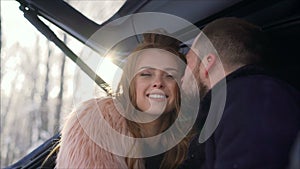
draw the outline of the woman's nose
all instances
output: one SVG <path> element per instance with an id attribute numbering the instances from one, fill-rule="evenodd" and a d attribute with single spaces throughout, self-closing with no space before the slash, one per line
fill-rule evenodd
<path id="1" fill-rule="evenodd" d="M 153 82 L 153 87 L 156 88 L 163 88 L 164 87 L 164 83 L 162 77 L 156 77 Z"/>

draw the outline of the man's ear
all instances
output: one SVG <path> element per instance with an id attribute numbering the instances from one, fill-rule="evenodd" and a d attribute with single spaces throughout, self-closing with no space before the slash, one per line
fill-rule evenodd
<path id="1" fill-rule="evenodd" d="M 209 54 L 207 55 L 203 58 L 202 62 L 204 65 L 205 72 L 205 76 L 208 76 L 208 72 L 212 71 L 213 68 L 216 62 L 216 56 L 213 54 Z"/>

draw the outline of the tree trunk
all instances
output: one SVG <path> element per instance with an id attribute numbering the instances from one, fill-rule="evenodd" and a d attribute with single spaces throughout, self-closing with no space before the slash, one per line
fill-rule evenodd
<path id="1" fill-rule="evenodd" d="M 63 100 L 64 83 L 64 74 L 65 64 L 66 58 L 64 54 L 62 57 L 61 63 L 60 78 L 60 87 L 59 94 L 57 98 L 57 102 L 55 116 L 54 131 L 53 129 L 54 133 L 58 133 L 59 131 L 60 121 L 60 117 L 62 108 Z M 68 42 L 67 41 L 65 33 L 64 36 L 64 43 Z"/>
<path id="2" fill-rule="evenodd" d="M 47 41 L 48 45 L 48 55 L 46 63 L 46 73 L 44 85 L 44 89 L 43 96 L 42 96 L 40 108 L 41 122 L 39 130 L 39 138 L 43 138 L 41 136 L 41 132 L 48 131 L 48 112 L 49 110 L 48 105 L 49 83 L 50 65 L 50 58 L 52 53 L 52 49 L 50 47 L 50 43 L 51 42 Z"/>
<path id="3" fill-rule="evenodd" d="M 1 16 L 1 14 L 0 17 L 0 54 L 2 57 L 2 52 L 1 54 L 2 50 L 2 31 L 1 24 L 2 26 L 1 19 L 2 21 Z M 0 67 L 0 78 L 1 80 L 3 75 L 2 68 L 1 70 L 2 64 Z"/>
<path id="4" fill-rule="evenodd" d="M 30 101 L 33 106 L 37 103 L 37 100 L 35 98 L 36 95 L 39 94 L 37 88 L 37 79 L 39 76 L 38 67 L 40 63 L 40 59 L 39 54 L 40 54 L 39 41 L 39 36 L 36 37 L 35 52 L 33 61 L 34 60 L 35 60 L 34 65 L 34 69 L 29 73 L 31 78 L 33 87 L 32 88 L 30 95 Z M 39 111 L 35 108 L 33 108 L 29 113 L 29 123 L 28 121 L 29 127 L 29 142 L 30 146 L 37 140 L 36 135 L 32 134 L 37 131 L 35 130 L 38 128 L 39 122 L 38 123 L 39 118 L 37 118 L 41 115 L 39 115 Z"/>
<path id="5" fill-rule="evenodd" d="M 8 97 L 8 101 L 4 110 L 1 114 L 1 123 L 2 121 L 0 128 L 1 133 L 5 132 L 2 130 L 6 127 L 5 124 L 6 126 L 8 112 L 12 111 L 11 110 L 11 105 L 13 101 L 15 98 L 14 96 L 16 95 L 12 92 L 11 91 L 9 98 L 8 96 L 7 99 Z M 12 82 L 11 87 L 12 91 L 15 89 L 16 84 L 16 80 L 18 76 L 16 76 Z"/>

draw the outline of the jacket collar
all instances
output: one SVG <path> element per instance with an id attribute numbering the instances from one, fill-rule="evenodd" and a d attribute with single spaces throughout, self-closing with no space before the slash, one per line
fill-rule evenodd
<path id="1" fill-rule="evenodd" d="M 261 67 L 257 65 L 246 65 L 244 66 L 239 68 L 228 75 L 223 79 L 220 81 L 225 80 L 226 80 L 226 84 L 228 84 L 235 79 L 239 78 L 240 77 L 244 77 L 252 75 L 263 74 L 267 74 L 265 70 Z M 209 112 L 211 101 L 211 94 L 212 90 L 219 90 L 219 89 L 223 83 L 219 82 L 212 88 L 212 89 L 208 91 L 201 101 L 200 104 L 199 112 L 197 118 L 197 128 L 201 130 L 201 129 L 205 122 L 207 115 L 208 111 Z"/>
<path id="2" fill-rule="evenodd" d="M 244 77 L 252 75 L 263 74 L 267 74 L 266 70 L 262 68 L 263 67 L 257 65 L 251 64 L 252 65 L 247 65 L 243 66 L 229 74 L 223 79 L 220 81 L 225 80 L 226 80 L 226 84 L 230 83 L 231 81 L 240 77 Z M 213 88 L 209 90 L 207 94 L 206 94 L 201 102 L 208 102 L 205 100 L 209 100 L 210 102 L 211 96 L 211 91 L 220 88 L 220 85 L 222 85 L 222 83 L 218 82 Z"/>

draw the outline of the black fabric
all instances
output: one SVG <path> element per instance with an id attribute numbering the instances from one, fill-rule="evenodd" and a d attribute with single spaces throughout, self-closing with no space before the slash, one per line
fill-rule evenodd
<path id="1" fill-rule="evenodd" d="M 162 161 L 164 154 L 165 153 L 154 156 L 145 158 L 145 168 L 148 169 L 159 169 L 160 167 L 160 165 Z"/>
<path id="2" fill-rule="evenodd" d="M 286 168 L 288 165 L 290 150 L 300 128 L 300 96 L 298 91 L 285 83 L 272 77 L 258 66 L 252 65 L 248 65 L 237 70 L 226 77 L 227 86 L 227 93 L 224 111 L 221 120 L 213 134 L 205 143 L 201 144 L 195 138 L 191 143 L 187 159 L 184 163 L 182 168 L 196 168 L 211 169 L 215 168 L 222 169 L 234 168 L 247 169 L 269 169 L 267 168 L 277 169 Z M 201 130 L 204 123 L 210 106 L 211 96 L 211 90 L 204 98 L 200 105 L 200 111 L 196 123 L 197 128 Z M 216 84 L 212 90 L 220 90 L 220 84 Z"/>

